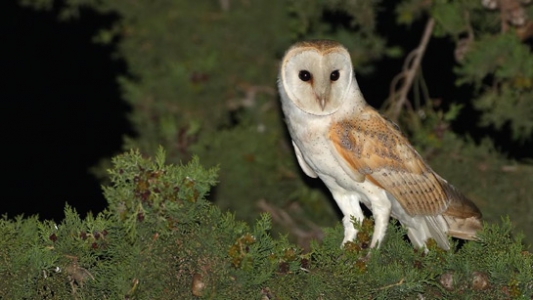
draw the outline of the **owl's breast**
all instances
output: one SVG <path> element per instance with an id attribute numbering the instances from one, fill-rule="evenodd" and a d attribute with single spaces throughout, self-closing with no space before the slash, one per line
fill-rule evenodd
<path id="1" fill-rule="evenodd" d="M 360 189 L 360 183 L 353 179 L 353 176 L 349 176 L 339 164 L 346 163 L 343 161 L 339 161 L 337 157 L 332 153 L 333 148 L 328 135 L 330 124 L 329 119 L 321 118 L 312 120 L 308 120 L 299 124 L 289 124 L 289 129 L 292 139 L 300 150 L 302 157 L 310 168 L 320 177 L 329 188 L 341 188 L 347 190 L 351 190 Z"/>
<path id="2" fill-rule="evenodd" d="M 289 131 L 294 142 L 301 152 L 302 158 L 306 163 L 318 176 L 330 190 L 345 193 L 357 193 L 362 196 L 361 200 L 367 207 L 371 208 L 371 203 L 370 199 L 376 197 L 386 197 L 385 191 L 381 188 L 369 181 L 364 180 L 363 174 L 356 174 L 345 161 L 332 151 L 336 151 L 332 144 L 329 135 L 330 128 L 334 120 L 328 117 L 320 117 L 312 118 L 308 115 L 302 118 L 292 115 L 288 124 Z"/>

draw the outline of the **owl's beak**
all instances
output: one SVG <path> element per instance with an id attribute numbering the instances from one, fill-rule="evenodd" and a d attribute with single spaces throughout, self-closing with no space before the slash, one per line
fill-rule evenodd
<path id="1" fill-rule="evenodd" d="M 322 97 L 324 98 L 319 98 L 318 100 L 320 101 L 318 101 L 320 106 L 322 110 L 323 111 L 324 111 L 326 104 L 327 101 L 326 98 Z"/>
<path id="2" fill-rule="evenodd" d="M 317 87 L 317 89 L 315 91 L 315 95 L 316 99 L 322 110 L 323 112 L 325 109 L 325 108 L 329 101 L 330 91 L 330 89 L 329 80 L 327 85 L 323 87 Z"/>

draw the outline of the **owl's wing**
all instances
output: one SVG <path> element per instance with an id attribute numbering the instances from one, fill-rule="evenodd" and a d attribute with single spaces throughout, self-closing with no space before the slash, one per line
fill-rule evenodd
<path id="1" fill-rule="evenodd" d="M 473 216 L 480 217 L 481 213 L 474 204 L 431 170 L 416 151 L 393 123 L 384 119 L 380 114 L 368 105 L 362 112 L 353 118 L 333 123 L 329 133 L 336 152 L 349 166 L 351 171 L 365 176 L 365 179 L 381 187 L 397 199 L 407 213 L 411 215 L 438 215 L 444 212 L 448 215 L 460 218 L 467 218 Z"/>
<path id="2" fill-rule="evenodd" d="M 312 178 L 317 178 L 317 175 L 313 169 L 307 164 L 303 158 L 302 154 L 299 148 L 295 143 L 293 140 L 292 142 L 298 162 L 301 168 L 306 175 Z"/>

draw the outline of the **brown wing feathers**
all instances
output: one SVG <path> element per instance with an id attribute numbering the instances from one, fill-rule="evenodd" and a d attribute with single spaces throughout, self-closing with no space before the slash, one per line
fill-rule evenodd
<path id="1" fill-rule="evenodd" d="M 344 121 L 333 124 L 330 130 L 330 136 L 338 152 L 354 170 L 366 176 L 368 180 L 381 187 L 393 195 L 410 215 L 434 215 L 443 214 L 451 217 L 464 218 L 473 217 L 478 218 L 482 215 L 474 204 L 431 170 L 398 130 L 395 125 L 382 118 L 374 109 L 367 107 L 357 118 Z"/>
<path id="2" fill-rule="evenodd" d="M 440 178 L 443 187 L 449 199 L 450 199 L 448 207 L 444 214 L 444 217 L 449 227 L 448 233 L 453 236 L 464 239 L 475 239 L 475 233 L 483 228 L 480 220 L 482 215 L 477 206 L 452 186 Z"/>

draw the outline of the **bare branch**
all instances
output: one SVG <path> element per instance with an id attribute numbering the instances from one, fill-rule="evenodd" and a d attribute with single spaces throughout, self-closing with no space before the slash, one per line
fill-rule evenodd
<path id="1" fill-rule="evenodd" d="M 400 78 L 403 79 L 401 88 L 398 94 L 398 99 L 395 100 L 396 93 L 394 88 L 390 89 L 395 91 L 389 96 L 389 100 L 392 101 L 392 112 L 390 116 L 393 121 L 397 121 L 403 106 L 407 103 L 407 95 L 413 83 L 416 74 L 420 66 L 421 61 L 426 49 L 434 27 L 435 22 L 433 18 L 430 18 L 427 23 L 421 40 L 419 46 L 410 53 L 406 58 L 402 72 L 394 78 L 393 82 L 396 84 Z"/>

